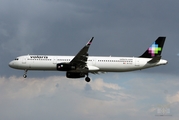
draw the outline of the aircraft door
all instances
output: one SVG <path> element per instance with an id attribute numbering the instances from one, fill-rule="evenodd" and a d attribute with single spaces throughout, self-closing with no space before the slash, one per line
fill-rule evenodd
<path id="1" fill-rule="evenodd" d="M 26 58 L 22 58 L 22 64 L 26 64 Z"/>
<path id="2" fill-rule="evenodd" d="M 57 57 L 54 57 L 53 60 L 53 64 L 57 64 Z"/>
<path id="3" fill-rule="evenodd" d="M 92 64 L 95 65 L 96 65 L 96 59 L 92 59 Z"/>

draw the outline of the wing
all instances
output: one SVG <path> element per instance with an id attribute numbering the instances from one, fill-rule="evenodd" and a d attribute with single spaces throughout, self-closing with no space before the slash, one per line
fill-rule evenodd
<path id="1" fill-rule="evenodd" d="M 74 65 L 78 68 L 76 69 L 84 69 L 82 70 L 87 69 L 88 69 L 86 65 L 87 64 L 88 56 L 88 50 L 94 38 L 93 36 L 88 42 L 78 53 L 70 62 L 70 64 Z"/>

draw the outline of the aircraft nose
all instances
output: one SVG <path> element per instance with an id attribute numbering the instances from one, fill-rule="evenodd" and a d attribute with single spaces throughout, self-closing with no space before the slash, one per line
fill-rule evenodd
<path id="1" fill-rule="evenodd" d="M 14 62 L 12 60 L 9 64 L 9 67 L 13 68 L 14 64 Z"/>

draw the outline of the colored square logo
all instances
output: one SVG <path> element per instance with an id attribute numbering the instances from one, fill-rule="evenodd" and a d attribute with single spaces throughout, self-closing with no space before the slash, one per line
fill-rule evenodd
<path id="1" fill-rule="evenodd" d="M 153 43 L 151 47 L 148 49 L 148 53 L 151 54 L 152 58 L 153 57 L 159 53 L 160 50 L 161 52 L 162 48 L 157 45 L 159 44 Z"/>

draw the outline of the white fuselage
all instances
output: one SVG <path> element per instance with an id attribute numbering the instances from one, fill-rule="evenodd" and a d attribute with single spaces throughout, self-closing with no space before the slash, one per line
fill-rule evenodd
<path id="1" fill-rule="evenodd" d="M 125 72 L 130 71 L 139 70 L 151 67 L 160 66 L 158 65 L 163 65 L 167 64 L 167 61 L 162 59 L 158 62 L 152 64 L 147 62 L 151 60 L 151 58 L 146 58 L 128 57 L 109 57 L 93 56 L 89 56 L 87 61 L 87 65 L 89 70 L 89 72 Z M 68 63 L 75 57 L 73 56 L 58 56 L 40 55 L 24 55 L 26 56 L 22 56 L 18 57 L 14 60 L 9 63 L 9 66 L 16 69 L 27 70 L 47 70 L 52 71 L 57 70 L 57 63 L 64 63 L 64 62 Z"/>

